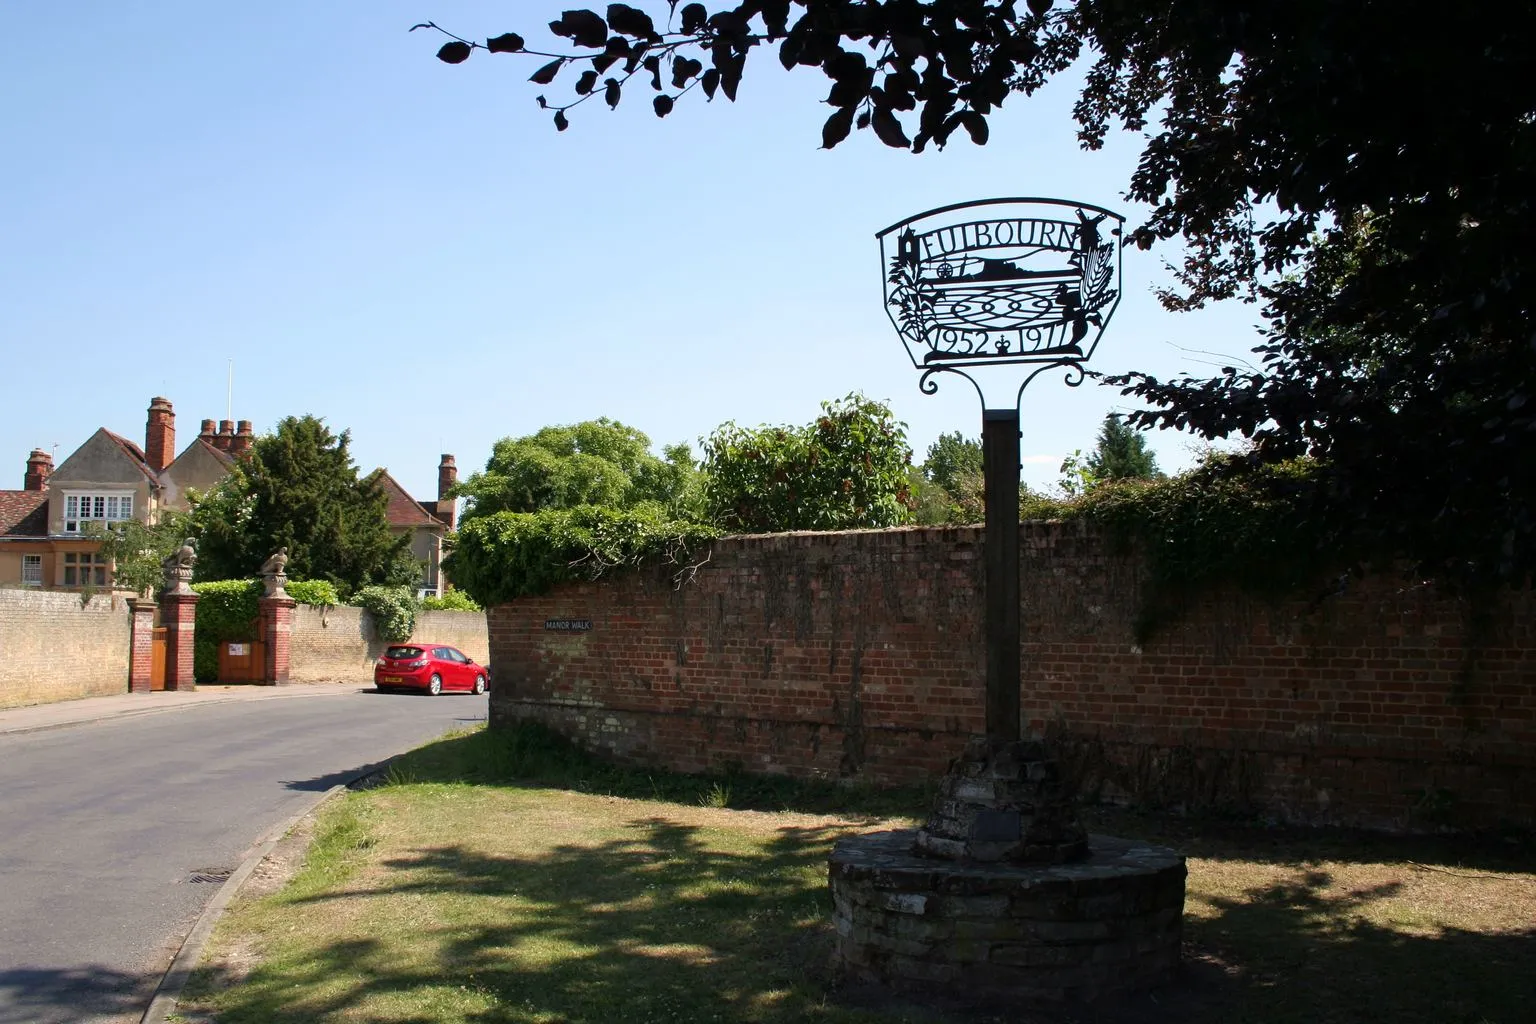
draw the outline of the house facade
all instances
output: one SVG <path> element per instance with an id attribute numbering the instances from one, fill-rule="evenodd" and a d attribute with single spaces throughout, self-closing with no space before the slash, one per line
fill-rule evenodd
<path id="1" fill-rule="evenodd" d="M 22 490 L 0 490 L 0 585 L 51 589 L 102 590 L 111 588 L 112 570 L 89 533 L 92 525 L 106 526 L 132 518 L 153 523 L 163 509 L 189 511 L 191 491 L 204 492 L 218 484 L 255 444 L 251 421 L 203 420 L 195 439 L 177 454 L 175 412 L 169 400 L 156 396 L 149 404 L 143 446 L 101 427 L 56 467 L 49 452 L 34 448 L 27 460 Z M 456 528 L 456 501 L 446 496 L 457 480 L 454 456 L 441 456 L 437 502 L 417 502 L 384 470 L 379 477 L 389 499 L 387 515 L 392 533 L 411 536 L 411 551 L 424 567 L 418 590 L 439 595 L 445 587 L 440 570 L 445 535 Z"/>
<path id="2" fill-rule="evenodd" d="M 0 586 L 26 586 L 44 589 L 109 589 L 112 583 L 110 567 L 90 535 L 90 527 L 135 519 L 152 523 L 161 509 L 189 509 L 188 491 L 208 489 L 219 481 L 255 441 L 250 422 L 203 420 L 200 434 L 177 455 L 174 409 L 168 400 L 158 396 L 150 402 L 143 446 L 101 427 L 56 467 L 50 453 L 36 448 L 29 454 L 22 490 L 0 490 Z"/>
<path id="3" fill-rule="evenodd" d="M 411 538 L 410 552 L 423 566 L 423 575 L 417 586 L 418 594 L 439 596 L 448 588 L 440 570 L 446 535 L 456 529 L 456 500 L 447 496 L 456 482 L 456 463 L 453 454 L 443 454 L 440 459 L 438 479 L 438 500 L 430 502 L 418 502 L 385 470 L 379 470 L 379 482 L 388 498 L 387 517 L 391 531 L 395 536 L 407 535 Z"/>

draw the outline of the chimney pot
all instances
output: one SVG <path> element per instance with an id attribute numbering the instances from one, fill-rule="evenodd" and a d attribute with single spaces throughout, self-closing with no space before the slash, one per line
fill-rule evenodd
<path id="1" fill-rule="evenodd" d="M 250 450 L 254 440 L 251 420 L 240 420 L 237 424 L 237 431 L 230 444 L 230 451 L 235 454 L 244 454 Z"/>
<path id="2" fill-rule="evenodd" d="M 216 432 L 216 421 L 212 419 L 203 419 L 201 422 L 200 435 L 205 438 L 212 437 Z"/>
<path id="3" fill-rule="evenodd" d="M 53 469 L 52 455 L 43 449 L 37 448 L 30 453 L 27 462 L 27 469 L 24 479 L 24 489 L 28 491 L 40 491 L 45 489 L 46 482 Z"/>
<path id="4" fill-rule="evenodd" d="M 149 406 L 144 449 L 145 459 L 150 468 L 158 473 L 166 468 L 174 458 L 175 441 L 174 413 L 170 400 L 157 396 L 152 398 Z"/>
<path id="5" fill-rule="evenodd" d="M 456 462 L 453 455 L 445 453 L 440 456 L 438 489 L 437 516 L 451 529 L 456 529 L 456 499 L 448 498 L 448 493 L 456 483 L 457 473 Z"/>

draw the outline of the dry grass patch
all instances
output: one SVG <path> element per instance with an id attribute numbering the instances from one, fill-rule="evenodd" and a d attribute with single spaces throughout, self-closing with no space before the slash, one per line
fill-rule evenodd
<path id="1" fill-rule="evenodd" d="M 511 783 L 464 752 L 488 743 L 483 734 L 434 744 L 383 788 L 350 795 L 325 810 L 303 869 L 278 892 L 242 900 L 220 927 L 214 957 L 195 980 L 187 1008 L 226 1021 L 514 1022 L 813 1021 L 834 1024 L 959 1021 L 1251 1024 L 1510 1024 L 1528 1019 L 1536 994 L 1536 886 L 1527 845 L 1485 847 L 1319 832 L 1291 832 L 1109 814 L 1091 822 L 1099 829 L 1164 841 L 1190 854 L 1186 928 L 1187 976 L 1171 989 L 1132 1004 L 1038 1015 L 930 1010 L 900 1002 L 860 1002 L 831 976 L 825 857 L 837 836 L 879 825 L 874 815 L 730 810 L 710 806 L 710 788 L 695 780 L 617 778 L 573 762 L 565 766 L 589 790 L 592 778 L 617 779 L 618 795 Z M 678 792 L 684 802 L 634 798 L 647 787 Z M 790 789 L 764 789 L 777 801 Z"/>

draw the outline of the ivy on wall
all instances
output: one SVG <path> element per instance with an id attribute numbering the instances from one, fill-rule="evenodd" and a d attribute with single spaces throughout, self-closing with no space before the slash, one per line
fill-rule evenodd
<path id="1" fill-rule="evenodd" d="M 395 643 L 407 641 L 414 632 L 418 602 L 408 588 L 369 586 L 361 589 L 354 595 L 353 602 L 368 612 L 372 618 L 378 636 L 388 642 Z"/>
<path id="2" fill-rule="evenodd" d="M 1147 574 L 1136 629 L 1138 642 L 1148 638 L 1160 625 L 1176 618 L 1196 594 L 1227 584 L 1257 595 L 1274 596 L 1301 591 L 1356 565 L 1378 560 L 1369 552 L 1340 545 L 1338 524 L 1324 522 L 1316 465 L 1305 459 L 1230 472 L 1239 460 L 1237 456 L 1213 456 L 1198 469 L 1163 481 L 1132 480 L 1106 483 L 1074 498 L 1056 499 L 1031 495 L 1020 504 L 1024 519 L 1086 521 L 1102 526 L 1112 542 L 1143 557 Z"/>
<path id="3" fill-rule="evenodd" d="M 675 566 L 680 579 L 707 555 L 708 541 L 722 534 L 716 527 L 669 518 L 661 506 L 648 503 L 624 510 L 589 505 L 527 513 L 500 512 L 465 522 L 459 533 L 455 550 L 442 567 L 455 584 L 483 607 L 545 592 L 560 582 L 596 579 L 609 573 L 649 564 Z"/>

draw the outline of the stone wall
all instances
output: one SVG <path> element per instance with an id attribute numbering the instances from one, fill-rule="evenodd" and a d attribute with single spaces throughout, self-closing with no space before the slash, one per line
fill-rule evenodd
<path id="1" fill-rule="evenodd" d="M 128 692 L 131 619 L 127 600 L 121 597 L 98 595 L 83 604 L 79 593 L 41 591 L 30 589 L 0 589 L 0 708 Z"/>
<path id="2" fill-rule="evenodd" d="M 1530 591 L 1508 594 L 1486 615 L 1428 586 L 1383 577 L 1268 602 L 1235 593 L 1211 593 L 1137 644 L 1145 578 L 1141 565 L 1081 524 L 1033 523 L 1022 527 L 1023 727 L 1050 737 L 1087 796 L 1125 802 L 1267 815 L 1288 821 L 1424 828 L 1536 823 L 1536 601 Z M 981 529 L 948 528 L 729 538 L 715 544 L 708 562 L 682 587 L 660 570 L 574 585 L 491 609 L 492 724 L 536 718 L 616 758 L 693 771 L 728 768 L 894 784 L 930 779 L 982 728 Z"/>
<path id="3" fill-rule="evenodd" d="M 377 638 L 370 616 L 362 608 L 338 606 L 323 610 L 301 605 L 294 609 L 290 647 L 290 683 L 341 682 L 371 683 L 374 663 L 389 644 Z M 486 618 L 484 612 L 428 611 L 418 613 L 414 641 L 452 645 L 483 665 L 488 662 Z"/>

